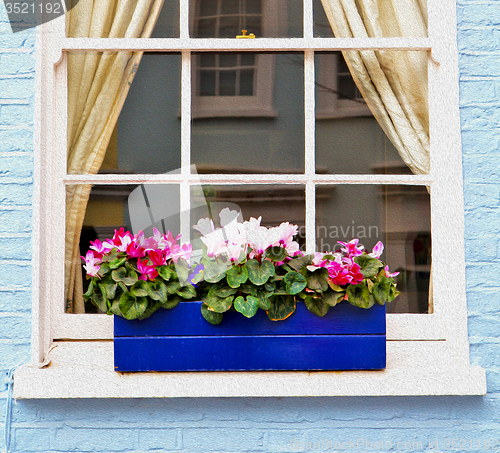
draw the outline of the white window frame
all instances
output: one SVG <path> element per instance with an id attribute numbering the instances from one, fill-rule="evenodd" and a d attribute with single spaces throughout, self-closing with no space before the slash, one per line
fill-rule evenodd
<path id="1" fill-rule="evenodd" d="M 21 367 L 15 373 L 15 398 L 149 397 L 300 396 L 379 395 L 445 395 L 486 394 L 485 370 L 469 364 L 465 280 L 463 186 L 459 111 L 455 0 L 429 0 L 429 38 L 327 39 L 313 37 L 312 0 L 305 0 L 304 5 L 304 38 L 280 39 L 216 40 L 217 50 L 253 51 L 274 50 L 305 52 L 305 173 L 301 175 L 230 175 L 191 175 L 190 169 L 191 51 L 213 50 L 214 40 L 189 39 L 189 13 L 186 1 L 180 1 L 181 36 L 175 39 L 68 39 L 64 37 L 64 17 L 39 27 L 37 49 L 34 228 L 32 362 Z M 117 373 L 113 372 L 112 316 L 64 314 L 64 227 L 65 185 L 75 183 L 150 183 L 181 184 L 181 210 L 188 212 L 190 183 L 233 184 L 243 180 L 258 184 L 277 183 L 304 184 L 306 188 L 306 238 L 308 251 L 314 250 L 314 205 L 316 184 L 392 184 L 425 185 L 431 187 L 432 273 L 434 310 L 432 314 L 387 314 L 387 369 L 379 371 L 313 372 L 263 372 Z M 430 132 L 431 140 L 431 173 L 427 175 L 315 175 L 314 149 L 314 59 L 313 50 L 374 49 L 423 50 L 429 52 Z M 63 50 L 126 50 L 177 51 L 182 53 L 182 167 L 179 175 L 66 175 L 66 68 Z M 185 233 L 189 227 L 189 218 L 181 218 L 181 230 Z"/>

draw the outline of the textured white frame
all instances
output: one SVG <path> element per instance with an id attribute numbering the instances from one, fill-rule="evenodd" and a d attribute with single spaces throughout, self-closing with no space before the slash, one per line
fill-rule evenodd
<path id="1" fill-rule="evenodd" d="M 15 373 L 14 396 L 18 398 L 160 397 L 394 395 L 443 395 L 486 394 L 485 370 L 470 366 L 465 288 L 464 225 L 463 190 L 458 92 L 458 61 L 456 45 L 455 0 L 429 0 L 429 38 L 341 39 L 313 38 L 312 0 L 304 0 L 304 38 L 290 39 L 213 40 L 191 39 L 188 35 L 189 10 L 186 2 L 180 1 L 181 37 L 174 39 L 68 39 L 64 37 L 64 17 L 39 27 L 37 49 L 33 291 L 32 363 L 21 366 Z M 113 319 L 107 316 L 65 314 L 63 305 L 64 221 L 65 185 L 75 183 L 152 183 L 181 184 L 181 209 L 187 213 L 190 203 L 190 183 L 202 182 L 222 184 L 238 183 L 243 180 L 257 184 L 282 183 L 303 183 L 306 188 L 306 243 L 309 251 L 314 250 L 314 208 L 316 184 L 392 184 L 425 185 L 431 187 L 431 225 L 433 241 L 433 270 L 434 312 L 430 314 L 387 314 L 387 369 L 379 371 L 339 372 L 115 373 L 113 369 L 112 338 Z M 314 50 L 338 50 L 342 49 L 375 49 L 424 50 L 429 52 L 431 171 L 430 175 L 316 175 L 314 157 Z M 169 50 L 182 52 L 182 140 L 181 173 L 176 175 L 66 175 L 66 71 L 64 50 L 139 50 L 153 51 Z M 276 50 L 305 51 L 305 173 L 301 175 L 190 175 L 190 113 L 191 51 L 213 49 L 214 44 L 218 50 Z M 184 235 L 190 226 L 187 214 L 180 222 Z M 453 265 L 449 259 L 450 249 L 454 255 Z"/>

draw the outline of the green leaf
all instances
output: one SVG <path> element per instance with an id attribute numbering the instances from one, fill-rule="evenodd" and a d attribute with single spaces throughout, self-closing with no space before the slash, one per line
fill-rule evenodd
<path id="1" fill-rule="evenodd" d="M 309 311 L 319 316 L 324 316 L 327 314 L 330 307 L 329 305 L 325 303 L 322 299 L 311 297 L 310 296 L 305 298 L 304 302 Z"/>
<path id="2" fill-rule="evenodd" d="M 342 287 L 338 285 L 333 283 L 334 282 L 329 279 L 328 278 L 327 282 L 330 287 L 333 291 L 342 292 L 346 291 L 342 288 Z"/>
<path id="3" fill-rule="evenodd" d="M 210 323 L 214 325 L 217 325 L 221 323 L 223 319 L 223 315 L 220 313 L 218 313 L 208 310 L 208 306 L 206 304 L 202 304 L 201 309 L 202 316 Z"/>
<path id="4" fill-rule="evenodd" d="M 119 308 L 119 305 L 120 299 L 118 298 L 112 301 L 111 307 L 108 308 L 108 312 L 107 313 L 108 315 L 113 314 L 123 317 L 125 317 Z"/>
<path id="5" fill-rule="evenodd" d="M 150 316 L 160 308 L 162 307 L 162 304 L 161 303 L 157 301 L 152 304 L 150 304 L 143 314 L 137 318 L 141 320 L 149 318 Z"/>
<path id="6" fill-rule="evenodd" d="M 293 295 L 297 294 L 307 287 L 307 279 L 302 274 L 292 271 L 287 273 L 284 279 L 286 286 L 286 290 L 288 294 Z"/>
<path id="7" fill-rule="evenodd" d="M 248 280 L 248 272 L 245 266 L 234 265 L 226 271 L 227 281 L 228 285 L 232 288 L 238 288 Z"/>
<path id="8" fill-rule="evenodd" d="M 177 274 L 179 281 L 184 282 L 186 282 L 188 279 L 190 273 L 190 269 L 186 267 L 179 264 L 176 264 L 175 266 L 175 270 Z"/>
<path id="9" fill-rule="evenodd" d="M 111 271 L 110 267 L 108 263 L 102 263 L 98 266 L 100 266 L 98 273 L 99 276 L 103 277 L 108 273 Z"/>
<path id="10" fill-rule="evenodd" d="M 196 289 L 191 285 L 186 285 L 177 291 L 176 294 L 185 299 L 191 299 L 195 297 L 196 297 Z"/>
<path id="11" fill-rule="evenodd" d="M 97 290 L 95 288 L 91 298 L 92 303 L 100 310 L 104 312 L 108 312 L 108 307 L 107 300 L 105 296 L 102 291 L 103 290 Z"/>
<path id="12" fill-rule="evenodd" d="M 322 300 L 327 304 L 332 307 L 334 306 L 343 300 L 345 296 L 345 292 L 344 292 L 327 291 L 322 294 Z"/>
<path id="13" fill-rule="evenodd" d="M 121 257 L 123 258 L 118 258 L 110 262 L 109 261 L 109 265 L 110 269 L 116 269 L 123 265 L 127 259 L 126 257 Z"/>
<path id="14" fill-rule="evenodd" d="M 144 297 L 148 296 L 148 291 L 150 284 L 147 282 L 143 280 L 138 280 L 130 289 L 130 291 L 134 296 L 139 297 Z"/>
<path id="15" fill-rule="evenodd" d="M 383 305 L 388 301 L 391 287 L 391 284 L 385 285 L 380 282 L 379 282 L 374 285 L 373 284 L 372 293 L 375 299 L 379 304 Z"/>
<path id="16" fill-rule="evenodd" d="M 211 286 L 209 293 L 210 293 L 218 297 L 223 298 L 230 296 L 238 292 L 238 289 L 227 286 L 226 282 L 220 282 Z"/>
<path id="17" fill-rule="evenodd" d="M 226 263 L 215 261 L 208 261 L 205 265 L 204 274 L 204 280 L 209 283 L 216 283 L 226 276 L 226 271 L 231 267 Z"/>
<path id="18" fill-rule="evenodd" d="M 117 248 L 113 248 L 113 249 L 102 257 L 102 262 L 104 262 L 108 263 L 114 261 L 118 258 L 119 253 L 120 253 Z"/>
<path id="19" fill-rule="evenodd" d="M 170 297 L 166 301 L 162 302 L 162 307 L 165 309 L 172 309 L 176 307 L 183 299 L 179 296 L 175 295 Z"/>
<path id="20" fill-rule="evenodd" d="M 374 277 L 378 274 L 379 270 L 383 267 L 383 263 L 381 261 L 366 254 L 363 254 L 353 259 L 360 267 L 360 271 L 365 278 L 369 278 Z"/>
<path id="21" fill-rule="evenodd" d="M 259 300 L 252 296 L 248 296 L 245 298 L 239 295 L 234 302 L 234 306 L 235 310 L 243 314 L 245 317 L 250 318 L 256 314 L 259 307 Z"/>
<path id="22" fill-rule="evenodd" d="M 306 277 L 307 281 L 307 287 L 313 290 L 318 291 L 326 291 L 329 286 L 327 281 L 328 277 L 328 270 L 325 268 L 315 270 L 314 272 L 307 271 Z"/>
<path id="23" fill-rule="evenodd" d="M 93 293 L 94 289 L 94 281 L 93 277 L 90 281 L 89 286 L 86 293 L 82 295 L 87 302 L 91 297 Z"/>
<path id="24" fill-rule="evenodd" d="M 363 308 L 370 308 L 375 302 L 375 298 L 370 293 L 366 285 L 358 284 L 356 285 L 349 285 L 346 291 L 348 296 L 348 300 L 352 305 L 357 306 Z"/>
<path id="25" fill-rule="evenodd" d="M 263 285 L 267 282 L 269 278 L 275 275 L 275 268 L 272 262 L 264 259 L 260 265 L 256 259 L 251 259 L 246 262 L 245 265 L 248 271 L 248 277 L 251 282 L 256 285 Z"/>
<path id="26" fill-rule="evenodd" d="M 274 298 L 271 302 L 271 306 L 267 313 L 269 318 L 273 321 L 283 320 L 289 317 L 294 312 L 296 308 L 296 304 L 294 298 L 290 296 L 279 296 Z"/>
<path id="27" fill-rule="evenodd" d="M 280 262 L 284 261 L 288 254 L 287 253 L 286 249 L 280 246 L 275 246 L 271 247 L 265 251 L 265 258 L 266 258 L 274 262 Z"/>
<path id="28" fill-rule="evenodd" d="M 204 301 L 208 307 L 210 311 L 213 311 L 218 313 L 222 313 L 230 309 L 234 300 L 234 296 L 230 296 L 225 298 L 220 298 L 216 296 L 211 296 L 209 295 Z"/>
<path id="29" fill-rule="evenodd" d="M 396 285 L 392 284 L 390 288 L 388 300 L 386 301 L 391 302 L 400 294 L 400 292 L 396 290 Z"/>
<path id="30" fill-rule="evenodd" d="M 258 297 L 259 305 L 260 308 L 267 311 L 268 310 L 271 308 L 271 299 L 265 294 L 267 293 L 259 293 Z"/>
<path id="31" fill-rule="evenodd" d="M 148 300 L 142 297 L 136 298 L 133 294 L 129 293 L 124 293 L 120 298 L 119 307 L 125 318 L 131 320 L 139 318 L 146 310 L 148 307 Z"/>
<path id="32" fill-rule="evenodd" d="M 173 273 L 172 269 L 165 265 L 161 265 L 163 266 L 158 266 L 156 269 L 160 277 L 164 279 L 165 281 L 169 281 L 172 277 Z"/>
<path id="33" fill-rule="evenodd" d="M 162 304 L 166 303 L 168 299 L 168 295 L 167 286 L 161 281 L 157 281 L 153 282 L 150 282 L 148 286 L 148 295 L 152 300 L 158 301 Z"/>
<path id="34" fill-rule="evenodd" d="M 169 295 L 176 294 L 181 288 L 181 284 L 178 282 L 171 282 L 167 285 L 167 292 Z"/>
<path id="35" fill-rule="evenodd" d="M 276 288 L 276 282 L 272 281 L 268 281 L 264 286 L 266 290 L 271 292 L 275 290 Z"/>
<path id="36" fill-rule="evenodd" d="M 300 272 L 301 269 L 304 268 L 312 263 L 312 255 L 306 255 L 304 256 L 295 258 L 288 262 L 287 264 L 296 271 Z"/>
<path id="37" fill-rule="evenodd" d="M 138 277 L 136 272 L 133 270 L 126 271 L 128 270 L 124 266 L 112 271 L 112 277 L 115 282 L 122 282 L 128 286 L 132 286 L 134 284 L 138 281 Z"/>

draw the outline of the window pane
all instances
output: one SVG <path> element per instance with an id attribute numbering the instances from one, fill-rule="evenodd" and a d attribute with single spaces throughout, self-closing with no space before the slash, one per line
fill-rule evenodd
<path id="1" fill-rule="evenodd" d="M 315 137 L 316 155 L 316 169 L 317 173 L 342 174 L 412 174 L 398 151 L 371 112 L 348 69 L 341 52 L 317 52 L 315 57 L 316 133 Z M 413 148 L 415 137 L 425 143 L 424 139 L 428 139 L 427 80 L 426 52 L 393 51 L 373 52 L 382 64 L 406 65 L 411 69 L 412 65 L 423 63 L 425 79 L 410 83 L 396 78 L 373 82 L 368 89 L 376 91 L 379 103 L 390 102 L 391 108 L 387 110 L 391 115 L 386 114 L 386 127 L 395 131 L 401 152 L 405 152 L 405 139 L 407 148 Z M 380 95 L 376 88 L 379 83 L 389 84 L 390 88 Z M 425 153 L 425 145 L 421 145 L 421 152 Z M 397 129 L 393 124 L 397 120 Z M 402 111 L 397 112 L 396 107 Z"/>
<path id="2" fill-rule="evenodd" d="M 157 21 L 153 32 L 150 38 L 175 38 L 179 37 L 179 0 L 164 0 L 163 6 Z"/>
<path id="3" fill-rule="evenodd" d="M 122 91 L 122 96 L 126 96 L 124 104 L 110 138 L 102 165 L 98 166 L 99 173 L 165 173 L 180 168 L 180 77 L 181 57 L 177 54 L 144 53 L 128 93 Z M 86 87 L 82 83 L 79 99 L 70 98 L 68 121 L 72 124 L 73 140 L 70 144 L 69 163 L 68 172 L 74 174 L 83 174 L 89 166 L 83 165 L 80 155 L 91 155 L 92 149 L 101 143 L 98 131 L 85 122 L 71 121 L 71 110 L 75 111 L 74 118 L 84 118 L 85 98 L 81 93 L 85 88 L 89 91 L 95 88 L 91 85 Z M 95 58 L 97 67 L 102 67 L 102 71 L 110 71 L 114 64 L 112 56 L 129 58 L 126 53 L 93 53 L 70 54 L 68 58 Z M 119 104 L 118 99 L 113 99 L 104 106 L 107 110 L 106 117 L 110 117 L 115 105 Z M 104 95 L 97 79 L 95 83 L 99 94 Z M 94 113 L 101 114 L 103 108 L 101 103 L 99 112 L 94 106 Z M 81 138 L 96 135 L 85 143 Z M 77 128 L 86 127 L 82 132 Z M 104 123 L 100 117 L 98 124 Z M 106 66 L 106 57 L 110 65 Z M 128 71 L 135 71 L 130 67 Z"/>
<path id="4" fill-rule="evenodd" d="M 321 185 L 316 187 L 316 249 L 325 252 L 337 250 L 338 246 L 337 241 L 349 241 L 354 238 L 359 238 L 361 244 L 370 251 L 378 241 L 382 241 L 385 249 L 381 259 L 389 265 L 391 272 L 401 272 L 397 279 L 398 289 L 402 294 L 386 307 L 388 312 L 407 313 L 428 313 L 429 283 L 431 264 L 430 196 L 425 186 L 385 185 Z"/>
<path id="5" fill-rule="evenodd" d="M 267 37 L 303 37 L 303 5 L 301 0 L 218 0 L 191 0 L 192 36 L 198 38 L 233 38 L 242 34 L 242 30 L 247 30 L 247 34 L 254 34 L 256 38 Z"/>
<path id="6" fill-rule="evenodd" d="M 247 220 L 251 217 L 257 218 L 262 216 L 261 225 L 267 227 L 276 226 L 283 222 L 287 222 L 298 225 L 303 235 L 296 240 L 301 244 L 301 250 L 305 250 L 305 187 L 300 185 L 265 185 L 243 184 L 241 185 L 214 185 L 192 186 L 191 191 L 191 225 L 196 224 L 200 218 L 211 217 L 216 226 L 220 226 L 218 213 L 225 207 L 241 212 L 242 218 L 239 220 Z M 200 237 L 193 229 L 191 233 L 193 239 Z M 201 244 L 195 240 L 192 246 L 200 248 Z"/>
<path id="7" fill-rule="evenodd" d="M 179 186 L 174 184 L 145 184 L 143 185 L 95 185 L 91 188 L 90 197 L 87 205 L 80 238 L 78 256 L 86 254 L 90 246 L 90 241 L 100 240 L 101 242 L 108 238 L 112 238 L 115 230 L 122 227 L 133 234 L 137 234 L 140 230 L 144 231 L 146 237 L 153 236 L 153 227 L 164 233 L 170 231 L 176 236 L 180 231 L 180 221 L 179 217 L 180 205 Z M 84 185 L 69 185 L 67 189 L 67 202 L 75 200 Z M 83 280 L 83 292 L 87 290 L 88 284 L 82 262 L 78 257 L 77 267 L 82 274 Z M 87 313 L 94 313 L 98 310 L 90 302 L 84 306 Z"/>
<path id="8" fill-rule="evenodd" d="M 303 53 L 258 54 L 248 53 L 239 54 L 219 54 L 219 66 L 223 61 L 226 66 L 217 68 L 215 77 L 204 70 L 198 70 L 201 53 L 193 56 L 192 138 L 191 159 L 200 173 L 302 173 L 304 166 L 304 90 Z M 233 69 L 228 66 L 232 56 L 237 55 L 236 65 Z M 218 80 L 215 96 L 212 91 L 214 79 Z"/>
<path id="9" fill-rule="evenodd" d="M 375 16 L 380 17 L 386 17 L 391 18 L 381 25 L 379 30 L 372 31 L 372 26 L 365 21 L 366 32 L 369 37 L 426 37 L 427 11 L 426 0 L 417 2 L 416 9 L 421 5 L 419 13 L 413 11 L 407 16 L 412 18 L 411 24 L 404 20 L 408 18 L 403 17 L 402 11 L 394 11 L 392 4 L 394 2 L 386 1 L 373 2 L 370 12 L 376 10 Z M 313 0 L 314 32 L 314 37 L 334 37 L 331 25 L 326 14 L 321 0 Z M 357 11 L 356 16 L 352 18 L 358 20 L 365 17 L 361 6 L 362 2 L 356 2 Z M 413 19 L 414 14 L 419 14 L 420 22 Z M 352 17 L 347 15 L 348 20 Z"/>

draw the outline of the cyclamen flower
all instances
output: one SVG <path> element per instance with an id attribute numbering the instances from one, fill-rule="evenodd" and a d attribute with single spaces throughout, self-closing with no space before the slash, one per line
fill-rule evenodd
<path id="1" fill-rule="evenodd" d="M 145 249 L 141 247 L 134 241 L 132 241 L 127 247 L 126 252 L 129 258 L 139 258 L 143 257 L 147 254 L 146 253 Z"/>
<path id="2" fill-rule="evenodd" d="M 91 246 L 89 248 L 94 251 L 94 256 L 101 258 L 106 253 L 110 251 L 113 247 L 110 243 L 106 242 L 102 243 L 99 239 L 94 240 L 96 241 L 90 241 Z"/>
<path id="3" fill-rule="evenodd" d="M 363 279 L 363 275 L 360 271 L 360 266 L 350 259 L 347 258 L 343 260 L 343 263 L 339 263 L 335 261 L 331 262 L 327 267 L 329 272 L 329 279 L 335 284 L 340 286 L 350 284 L 356 284 L 361 283 Z"/>
<path id="4" fill-rule="evenodd" d="M 100 268 L 101 267 L 97 265 L 101 263 L 100 258 L 99 256 L 99 258 L 95 256 L 93 252 L 89 250 L 84 258 L 82 255 L 81 257 L 85 262 L 86 264 L 82 267 L 84 267 L 88 275 L 92 277 L 96 277 Z"/>
<path id="5" fill-rule="evenodd" d="M 370 257 L 379 259 L 382 254 L 384 249 L 384 246 L 382 242 L 380 241 L 379 240 L 372 250 L 372 253 L 368 254 Z"/>
<path id="6" fill-rule="evenodd" d="M 400 274 L 400 272 L 396 272 L 392 273 L 389 272 L 389 267 L 387 264 L 384 269 L 386 277 L 389 278 L 395 277 L 396 276 Z"/>
<path id="7" fill-rule="evenodd" d="M 192 245 L 190 244 L 182 244 L 182 246 L 175 244 L 170 251 L 171 255 L 171 257 L 174 263 L 177 263 L 180 258 L 184 258 L 187 262 L 189 260 L 192 252 Z"/>
<path id="8" fill-rule="evenodd" d="M 349 257 L 353 257 L 360 256 L 363 252 L 364 246 L 360 245 L 358 248 L 357 245 L 360 239 L 354 239 L 347 243 L 339 241 L 337 242 L 345 247 L 341 248 L 342 252 L 346 253 Z"/>
<path id="9" fill-rule="evenodd" d="M 147 280 L 149 277 L 150 281 L 158 276 L 158 272 L 156 270 L 153 266 L 148 265 L 148 261 L 146 258 L 142 263 L 139 257 L 137 261 L 137 266 L 139 271 L 141 274 L 139 277 L 140 280 Z"/>
<path id="10" fill-rule="evenodd" d="M 148 251 L 148 255 L 154 266 L 160 266 L 165 264 L 167 259 L 167 257 L 170 253 L 170 250 L 161 250 L 157 249 L 159 250 L 152 250 Z"/>

